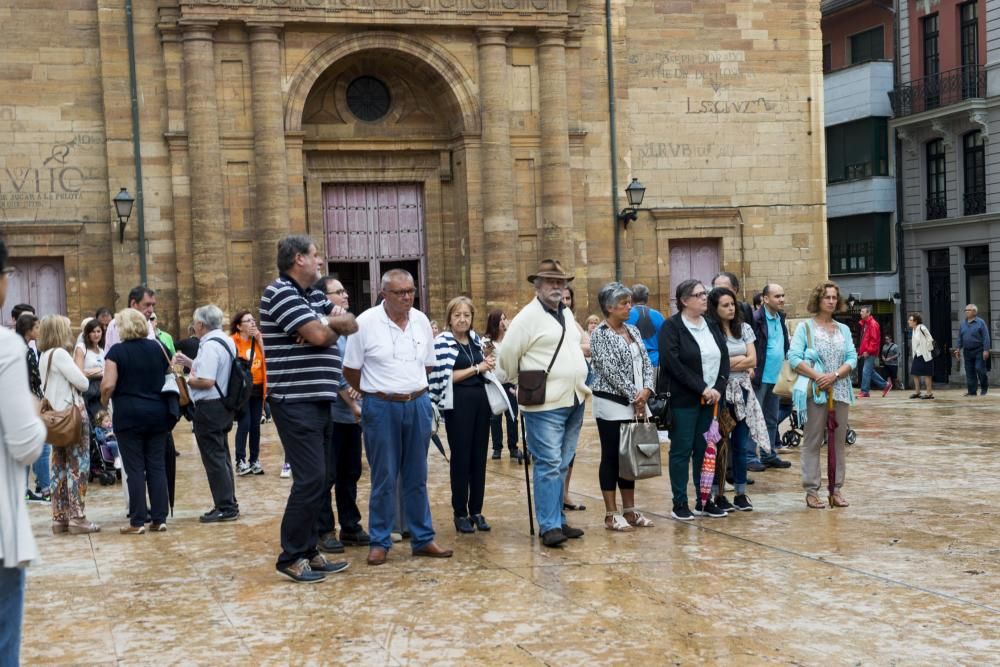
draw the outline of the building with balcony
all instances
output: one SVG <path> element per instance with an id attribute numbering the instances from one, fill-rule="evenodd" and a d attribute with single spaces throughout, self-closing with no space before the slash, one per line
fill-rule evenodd
<path id="1" fill-rule="evenodd" d="M 851 310 L 843 319 L 855 328 L 861 304 L 870 304 L 884 332 L 899 339 L 902 323 L 897 308 L 899 287 L 895 247 L 896 183 L 892 172 L 888 126 L 892 113 L 889 97 L 894 85 L 894 10 L 890 0 L 826 0 L 821 4 L 824 59 L 824 100 L 827 171 L 827 225 L 830 274 L 845 293 L 851 295 Z"/>
<path id="2" fill-rule="evenodd" d="M 895 116 L 890 123 L 896 139 L 902 205 L 900 215 L 903 236 L 904 300 L 907 310 L 920 312 L 943 352 L 935 361 L 935 381 L 960 381 L 963 374 L 948 352 L 955 343 L 965 304 L 974 302 L 996 338 L 1000 326 L 1000 144 L 989 140 L 991 127 L 1000 129 L 1000 3 L 985 0 L 924 2 L 898 2 L 899 81 L 891 96 Z M 998 366 L 993 379 L 1000 378 Z"/>

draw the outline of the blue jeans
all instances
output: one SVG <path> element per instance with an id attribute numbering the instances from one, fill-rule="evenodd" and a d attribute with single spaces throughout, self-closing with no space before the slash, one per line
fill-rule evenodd
<path id="1" fill-rule="evenodd" d="M 25 568 L 6 567 L 4 562 L 0 559 L 0 619 L 4 619 L 0 624 L 0 667 L 15 667 L 20 664 L 19 659 L 19 653 L 22 625 L 25 582 Z"/>
<path id="2" fill-rule="evenodd" d="M 861 384 L 860 391 L 868 393 L 873 382 L 878 390 L 884 389 L 887 383 L 882 377 L 875 372 L 875 366 L 876 358 L 870 355 L 865 357 L 862 370 Z"/>
<path id="3" fill-rule="evenodd" d="M 756 391 L 757 400 L 762 409 L 770 440 L 772 444 L 772 452 L 763 454 L 759 459 L 762 464 L 779 460 L 773 444 L 777 441 L 780 405 L 780 397 L 773 393 L 774 384 L 762 383 Z M 748 464 L 757 460 L 757 448 L 755 444 L 746 448 Z"/>
<path id="4" fill-rule="evenodd" d="M 963 349 L 963 353 L 967 384 L 968 393 L 973 395 L 977 393 L 977 381 L 983 395 L 987 393 L 988 385 L 988 376 L 986 370 L 986 362 L 983 358 L 983 348 L 967 349 Z"/>
<path id="5" fill-rule="evenodd" d="M 264 400 L 261 395 L 253 394 L 244 407 L 237 415 L 237 426 L 235 446 L 237 462 L 247 462 L 247 444 L 249 440 L 249 463 L 259 462 L 261 417 L 264 404 Z"/>
<path id="6" fill-rule="evenodd" d="M 405 513 L 406 527 L 411 533 L 411 549 L 416 551 L 431 543 L 435 537 L 427 490 L 427 458 L 432 426 L 432 410 L 429 396 L 425 394 L 413 400 L 402 402 L 384 400 L 373 394 L 366 394 L 362 414 L 362 424 L 366 456 L 370 467 L 371 487 L 369 502 L 369 522 L 370 544 L 388 549 L 392 547 L 391 533 L 395 525 L 397 508 L 397 477 L 401 485 L 402 506 Z"/>
<path id="7" fill-rule="evenodd" d="M 34 472 L 36 480 L 36 488 L 41 489 L 42 493 L 47 493 L 51 484 L 50 465 L 51 444 L 45 443 L 41 454 L 37 460 L 32 464 L 30 470 Z M 30 472 L 26 471 L 26 476 L 27 488 L 30 489 Z"/>
<path id="8" fill-rule="evenodd" d="M 521 411 L 524 418 L 526 443 L 535 465 L 534 480 L 535 508 L 540 534 L 553 529 L 559 528 L 567 522 L 562 508 L 564 483 L 570 462 L 574 457 L 584 414 L 584 402 L 576 406 L 536 412 Z"/>

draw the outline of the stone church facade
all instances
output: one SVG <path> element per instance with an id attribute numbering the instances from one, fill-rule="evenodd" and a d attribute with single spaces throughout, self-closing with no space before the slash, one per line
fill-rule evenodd
<path id="1" fill-rule="evenodd" d="M 135 211 L 121 241 L 110 199 L 123 187 L 137 195 L 125 0 L 67 0 L 58 2 L 17 2 L 0 12 L 6 34 L 0 55 L 0 229 L 20 270 L 14 293 L 64 311 L 76 322 L 102 304 L 120 308 L 145 263 L 148 284 L 158 291 L 160 320 L 174 333 L 184 328 L 195 306 L 213 301 L 227 310 L 256 306 L 262 287 L 274 278 L 274 243 L 287 232 L 309 232 L 350 291 L 358 311 L 373 302 L 380 272 L 401 265 L 418 275 L 420 307 L 440 319 L 448 299 L 464 292 L 480 306 L 515 309 L 532 296 L 525 277 L 542 257 L 557 257 L 577 275 L 577 313 L 597 312 L 596 291 L 618 273 L 625 283 L 646 282 L 664 310 L 677 281 L 729 269 L 754 290 L 770 280 L 785 284 L 791 312 L 801 311 L 808 289 L 827 275 L 820 16 L 816 0 L 615 0 L 611 1 L 617 182 L 613 189 L 604 3 L 591 0 L 164 0 L 134 3 L 133 16 L 142 183 L 143 245 Z M 632 176 L 648 188 L 636 221 L 624 229 L 614 216 Z"/>

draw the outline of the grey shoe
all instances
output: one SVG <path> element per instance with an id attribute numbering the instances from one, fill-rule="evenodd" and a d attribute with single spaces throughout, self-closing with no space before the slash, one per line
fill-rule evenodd
<path id="1" fill-rule="evenodd" d="M 339 541 L 336 537 L 336 534 L 331 532 L 321 536 L 316 547 L 321 551 L 327 553 L 344 553 L 345 549 L 344 544 Z"/>

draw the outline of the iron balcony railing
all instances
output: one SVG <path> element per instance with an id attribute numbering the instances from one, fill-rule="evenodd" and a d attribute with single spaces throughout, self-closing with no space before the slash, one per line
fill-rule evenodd
<path id="1" fill-rule="evenodd" d="M 932 195 L 926 199 L 926 219 L 931 220 L 947 218 L 947 200 L 945 195 Z"/>
<path id="2" fill-rule="evenodd" d="M 968 65 L 962 67 L 921 78 L 896 88 L 890 95 L 890 99 L 894 113 L 897 118 L 954 104 L 967 99 L 986 97 L 986 78 L 985 69 L 979 65 Z"/>
<path id="3" fill-rule="evenodd" d="M 964 211 L 964 215 L 972 215 L 981 214 L 986 212 L 986 192 L 983 190 L 971 190 L 965 192 L 963 197 Z"/>

